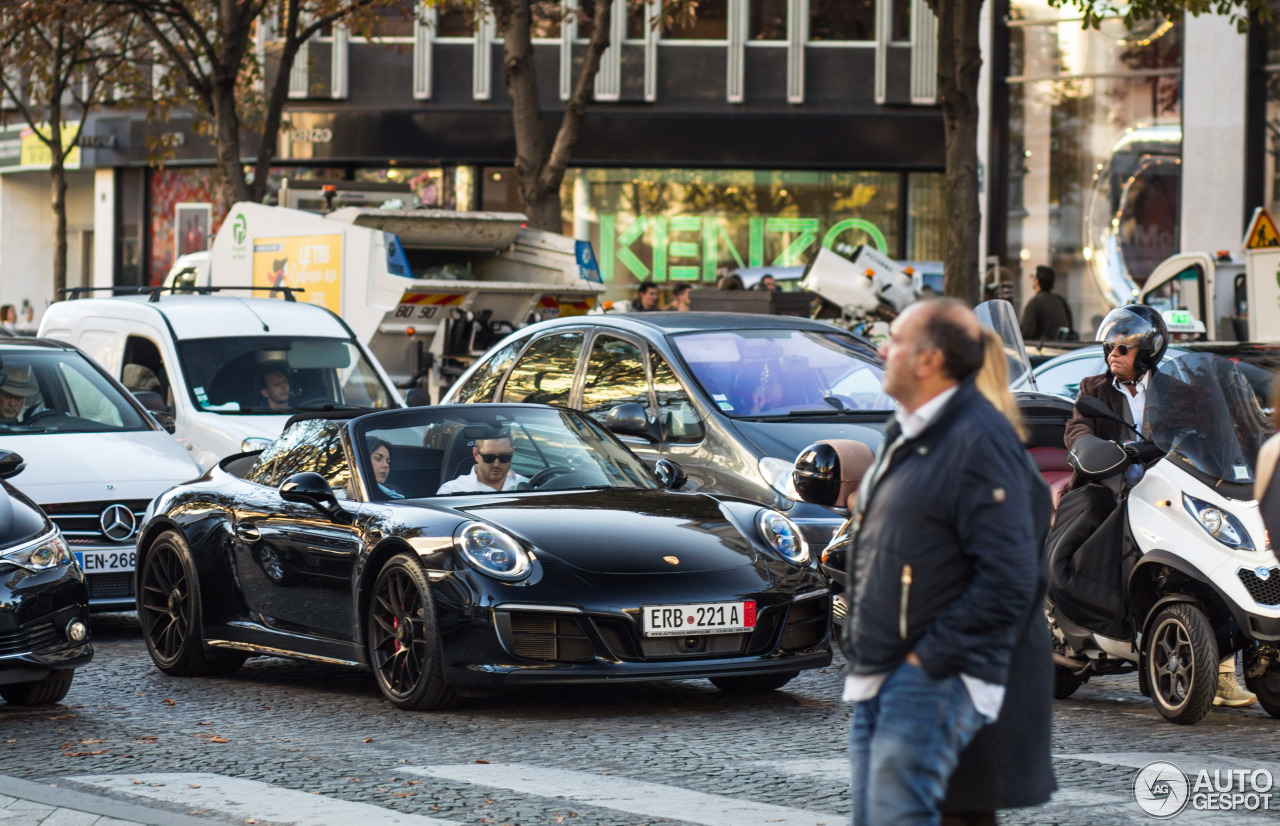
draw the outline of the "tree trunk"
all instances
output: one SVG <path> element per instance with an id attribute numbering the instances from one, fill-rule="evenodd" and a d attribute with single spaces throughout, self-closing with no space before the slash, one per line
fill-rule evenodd
<path id="1" fill-rule="evenodd" d="M 504 40 L 503 74 L 512 103 L 513 130 L 517 149 L 515 164 L 518 174 L 523 209 L 528 217 L 530 226 L 559 233 L 564 229 L 560 190 L 572 148 L 576 143 L 586 105 L 592 95 L 601 55 L 608 46 L 612 7 L 610 0 L 596 0 L 592 36 L 553 145 L 548 145 L 537 84 L 531 37 L 531 0 L 496 0 L 493 5 L 497 27 Z"/>
<path id="2" fill-rule="evenodd" d="M 54 235 L 53 300 L 57 301 L 63 297 L 60 291 L 67 287 L 67 245 L 66 194 L 67 186 L 63 154 L 54 149 L 51 166 L 51 202 L 54 218 Z M 62 135 L 58 134 L 55 138 L 60 141 Z"/>
<path id="3" fill-rule="evenodd" d="M 216 164 L 223 201 L 228 206 L 241 201 L 252 200 L 241 156 L 240 129 L 233 81 L 227 85 L 215 79 L 212 90 L 213 111 L 215 131 Z"/>
<path id="4" fill-rule="evenodd" d="M 981 220 L 978 187 L 978 172 L 979 78 L 982 62 L 979 45 L 979 31 L 982 0 L 937 0 L 931 3 L 939 17 L 938 92 L 944 118 L 945 162 L 944 214 L 949 216 L 944 257 L 944 293 L 973 305 L 982 300 L 979 243 Z"/>

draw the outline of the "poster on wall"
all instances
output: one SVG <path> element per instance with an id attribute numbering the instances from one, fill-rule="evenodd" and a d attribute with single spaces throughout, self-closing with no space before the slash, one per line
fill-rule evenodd
<path id="1" fill-rule="evenodd" d="M 205 251 L 209 248 L 210 231 L 212 219 L 212 205 L 208 203 L 183 202 L 175 205 L 174 237 L 175 241 L 175 258 L 191 253 Z"/>
<path id="2" fill-rule="evenodd" d="M 298 300 L 323 306 L 336 313 L 341 313 L 341 295 L 339 275 L 342 234 L 315 236 L 303 236 L 255 239 L 253 247 L 253 286 L 272 288 L 271 297 L 279 297 L 275 290 L 282 287 L 300 288 L 304 291 L 297 296 Z"/>

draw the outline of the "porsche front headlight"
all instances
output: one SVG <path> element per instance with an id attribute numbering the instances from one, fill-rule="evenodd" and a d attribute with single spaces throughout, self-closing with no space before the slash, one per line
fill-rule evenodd
<path id="1" fill-rule="evenodd" d="M 477 522 L 463 524 L 454 534 L 455 544 L 467 562 L 484 574 L 505 580 L 519 580 L 528 575 L 531 569 L 531 558 L 521 545 L 510 535 L 494 527 Z"/>
<path id="2" fill-rule="evenodd" d="M 74 558 L 60 532 L 56 527 L 53 531 L 14 549 L 0 552 L 0 559 L 33 572 L 45 570 L 71 563 Z"/>
<path id="3" fill-rule="evenodd" d="M 756 519 L 757 529 L 762 540 L 773 550 L 795 565 L 803 565 L 809 563 L 809 552 L 807 544 L 796 524 L 780 513 L 766 509 L 759 511 Z"/>

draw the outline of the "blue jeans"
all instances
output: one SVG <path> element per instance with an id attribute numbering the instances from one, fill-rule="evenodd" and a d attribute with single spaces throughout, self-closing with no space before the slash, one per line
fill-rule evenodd
<path id="1" fill-rule="evenodd" d="M 875 698 L 855 704 L 850 738 L 852 826 L 920 826 L 940 823 L 939 806 L 945 794 L 949 778 L 961 753 L 984 723 L 958 674 L 936 681 L 919 666 L 903 663 L 886 679 Z"/>

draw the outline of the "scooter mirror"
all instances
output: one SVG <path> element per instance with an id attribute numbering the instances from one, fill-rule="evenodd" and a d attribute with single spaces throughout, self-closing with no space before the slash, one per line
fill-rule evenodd
<path id="1" fill-rule="evenodd" d="M 1076 400 L 1076 406 L 1085 416 L 1093 418 L 1104 418 L 1123 422 L 1123 419 L 1098 398 L 1090 396 L 1079 396 Z"/>

